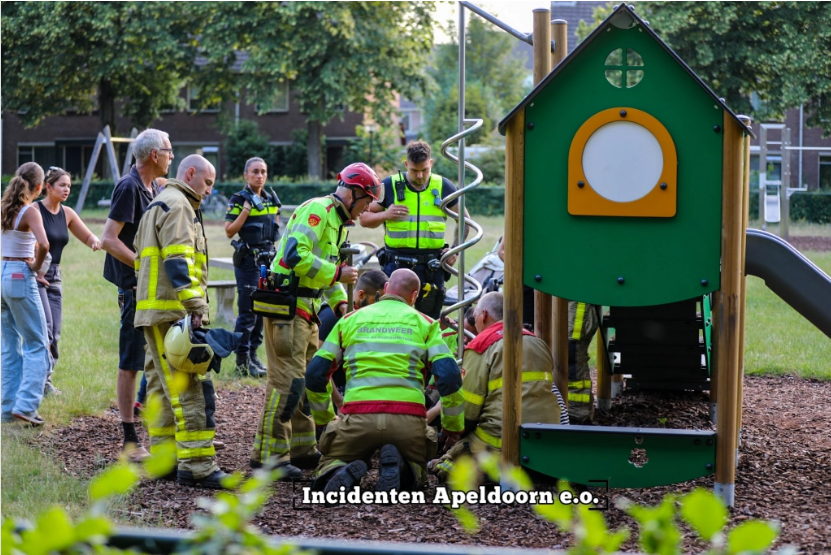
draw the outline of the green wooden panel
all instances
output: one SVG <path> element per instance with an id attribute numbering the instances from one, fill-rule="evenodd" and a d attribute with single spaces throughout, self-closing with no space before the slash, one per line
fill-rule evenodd
<path id="1" fill-rule="evenodd" d="M 526 122 L 535 124 L 526 131 L 525 172 L 525 227 L 524 282 L 537 289 L 564 298 L 614 306 L 640 306 L 667 303 L 703 295 L 719 289 L 722 167 L 722 132 L 713 130 L 723 125 L 723 110 L 655 40 L 637 26 L 626 30 L 613 27 L 597 36 L 526 108 Z M 570 216 L 567 210 L 568 151 L 575 133 L 590 116 L 612 107 L 630 107 L 648 112 L 665 126 L 675 142 L 678 158 L 677 215 L 671 218 L 641 218 Z M 643 59 L 643 79 L 633 88 L 616 88 L 606 80 L 606 57 L 617 48 L 636 50 Z"/>
<path id="2" fill-rule="evenodd" d="M 715 466 L 715 432 L 686 430 L 588 426 L 564 426 L 537 424 L 521 425 L 520 442 L 520 458 L 522 466 L 547 476 L 585 485 L 598 485 L 594 481 L 607 480 L 610 488 L 641 488 L 679 483 L 713 474 Z M 633 449 L 643 450 L 648 460 L 640 467 L 629 461 Z"/>

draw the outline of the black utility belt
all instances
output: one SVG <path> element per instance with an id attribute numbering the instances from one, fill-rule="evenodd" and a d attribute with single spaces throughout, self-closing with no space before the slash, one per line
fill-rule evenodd
<path id="1" fill-rule="evenodd" d="M 386 250 L 387 259 L 400 264 L 407 264 L 411 265 L 426 264 L 433 260 L 437 260 L 441 258 L 441 254 L 408 254 L 390 250 Z"/>
<path id="2" fill-rule="evenodd" d="M 324 290 L 322 289 L 316 289 L 304 287 L 295 287 L 291 288 L 291 292 L 298 297 L 318 299 L 323 296 Z M 281 283 L 289 277 L 284 274 L 275 273 L 273 274 L 275 282 Z"/>

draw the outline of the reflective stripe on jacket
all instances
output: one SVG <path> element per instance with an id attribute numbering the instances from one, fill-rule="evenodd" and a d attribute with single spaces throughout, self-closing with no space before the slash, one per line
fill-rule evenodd
<path id="1" fill-rule="evenodd" d="M 203 198 L 181 180 L 169 179 L 166 187 L 148 207 L 140 222 L 134 243 L 136 250 L 135 265 L 137 276 L 135 327 L 144 327 L 181 319 L 188 313 L 208 314 L 208 302 L 206 293 L 208 264 L 206 239 L 201 220 L 196 214 Z"/>
<path id="2" fill-rule="evenodd" d="M 503 407 L 502 403 L 503 379 L 503 322 L 498 322 L 482 332 L 465 349 L 463 363 L 464 370 L 463 391 L 465 402 L 464 418 L 467 422 L 476 424 L 475 435 L 493 447 L 501 449 Z M 531 422 L 557 424 L 561 423 L 561 408 L 558 402 L 558 393 L 552 392 L 553 360 L 550 351 L 544 341 L 530 334 L 522 334 L 522 424 Z"/>
<path id="3" fill-rule="evenodd" d="M 347 375 L 342 414 L 370 413 L 412 414 L 418 416 L 426 416 L 424 388 L 428 372 L 433 374 L 442 400 L 441 426 L 450 431 L 462 431 L 464 403 L 461 391 L 462 378 L 458 365 L 442 339 L 439 324 L 410 307 L 399 297 L 385 294 L 379 302 L 348 314 L 338 322 L 309 365 L 306 374 L 307 393 L 315 422 L 321 426 L 332 419 L 330 376 L 340 365 Z"/>
<path id="4" fill-rule="evenodd" d="M 288 223 L 284 234 L 279 242 L 271 270 L 288 277 L 292 269 L 300 279 L 299 288 L 320 289 L 331 307 L 335 309 L 338 304 L 347 300 L 346 292 L 341 284 L 335 281 L 337 277 L 340 245 L 347 239 L 344 224 L 349 221 L 348 211 L 335 195 L 312 199 L 297 207 Z M 321 301 L 318 299 L 300 297 L 296 307 L 310 315 L 318 313 Z"/>
<path id="5" fill-rule="evenodd" d="M 447 215 L 440 209 L 443 180 L 441 176 L 432 174 L 426 189 L 420 192 L 414 192 L 404 185 L 404 200 L 399 202 L 395 185 L 401 181 L 400 173 L 391 177 L 394 199 L 394 204 L 405 206 L 409 209 L 409 215 L 406 220 L 399 222 L 390 220 L 385 222 L 385 243 L 387 247 L 394 249 L 406 248 L 410 249 L 439 250 L 444 247 Z"/>

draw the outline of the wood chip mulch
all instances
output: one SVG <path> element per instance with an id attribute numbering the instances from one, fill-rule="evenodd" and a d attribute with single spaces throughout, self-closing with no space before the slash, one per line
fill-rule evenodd
<path id="1" fill-rule="evenodd" d="M 831 382 L 785 377 L 749 377 L 745 379 L 742 447 L 736 482 L 736 507 L 731 511 L 730 526 L 734 526 L 750 518 L 769 519 L 780 521 L 783 531 L 777 545 L 794 544 L 804 553 L 831 553 L 831 525 L 828 518 L 831 505 Z M 398 506 L 349 505 L 311 510 L 294 510 L 293 501 L 302 507 L 300 491 L 293 493 L 291 484 L 278 483 L 262 514 L 253 520 L 263 533 L 274 535 L 542 548 L 567 548 L 570 540 L 552 524 L 535 518 L 528 506 L 482 504 L 471 508 L 482 523 L 479 533 L 467 535 L 450 512 L 440 505 Z M 101 417 L 77 417 L 69 427 L 39 437 L 39 447 L 55 456 L 67 473 L 86 480 L 117 459 L 122 434 L 117 414 L 112 409 Z M 627 392 L 613 402 L 611 413 L 598 415 L 597 422 L 604 425 L 701 429 L 712 429 L 707 417 L 707 393 Z M 179 486 L 172 482 L 144 480 L 117 517 L 122 524 L 190 529 L 190 514 L 201 511 L 195 504 L 196 497 L 211 495 L 210 491 Z M 248 386 L 233 390 L 220 390 L 218 399 L 217 438 L 228 446 L 217 454 L 222 470 L 248 469 L 248 459 L 263 398 L 264 386 Z M 640 490 L 613 490 L 612 497 L 623 496 L 641 504 L 656 505 L 667 492 L 684 493 L 698 486 L 713 489 L 713 477 L 671 486 Z M 636 531 L 634 521 L 614 507 L 604 514 L 612 530 L 625 524 Z M 684 551 L 703 552 L 705 548 L 685 528 Z M 373 489 L 378 473 L 372 469 L 363 482 L 364 489 Z M 434 477 L 426 494 L 429 503 L 436 491 Z M 623 546 L 628 550 L 639 550 L 632 538 Z M 141 429 L 142 441 L 147 442 L 146 432 Z"/>

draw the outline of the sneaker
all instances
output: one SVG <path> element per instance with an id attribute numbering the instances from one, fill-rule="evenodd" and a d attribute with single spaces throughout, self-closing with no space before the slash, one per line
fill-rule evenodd
<path id="1" fill-rule="evenodd" d="M 360 483 L 361 480 L 368 470 L 366 463 L 361 460 L 351 462 L 333 476 L 324 487 L 324 492 L 335 492 L 339 491 L 341 486 L 344 486 L 344 490 L 348 491 L 354 486 Z"/>
<path id="2" fill-rule="evenodd" d="M 267 369 L 265 365 L 259 359 L 256 354 L 257 353 L 252 353 L 250 357 L 250 365 L 254 367 L 263 373 L 267 373 Z"/>
<path id="3" fill-rule="evenodd" d="M 308 456 L 304 457 L 297 457 L 291 458 L 291 465 L 301 469 L 313 470 L 313 469 L 317 468 L 319 462 L 322 456 L 320 452 L 318 452 L 313 455 Z"/>
<path id="4" fill-rule="evenodd" d="M 43 425 L 44 421 L 40 415 L 36 411 L 31 413 L 15 412 L 12 415 L 13 417 L 23 421 L 29 426 L 36 427 Z"/>
<path id="5" fill-rule="evenodd" d="M 222 485 L 221 480 L 230 475 L 220 470 L 216 470 L 209 475 L 200 479 L 195 479 L 193 473 L 190 471 L 179 470 L 177 474 L 177 482 L 181 485 L 185 485 L 217 490 L 230 489 Z"/>
<path id="6" fill-rule="evenodd" d="M 126 453 L 128 462 L 133 463 L 140 463 L 152 455 L 145 448 L 139 444 L 131 443 L 126 443 L 122 449 L 122 453 Z"/>
<path id="7" fill-rule="evenodd" d="M 57 388 L 50 382 L 46 382 L 44 389 L 44 397 L 47 397 L 51 395 L 58 396 L 62 395 L 62 391 Z"/>
<path id="8" fill-rule="evenodd" d="M 383 491 L 400 490 L 401 482 L 401 468 L 403 465 L 403 460 L 395 445 L 387 444 L 382 447 L 380 451 L 380 462 L 379 477 L 375 487 L 376 491 Z"/>

